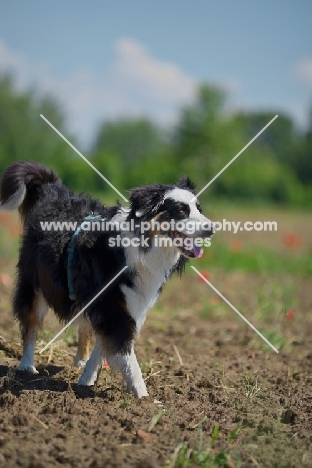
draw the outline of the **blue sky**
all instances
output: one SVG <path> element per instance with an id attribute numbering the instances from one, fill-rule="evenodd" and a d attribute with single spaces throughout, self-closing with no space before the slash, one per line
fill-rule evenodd
<path id="1" fill-rule="evenodd" d="M 194 99 L 198 83 L 205 82 L 219 85 L 229 93 L 229 109 L 270 109 L 277 112 L 283 111 L 291 114 L 299 125 L 304 126 L 308 119 L 308 110 L 312 100 L 312 2 L 308 0 L 222 0 L 218 1 L 202 0 L 159 0 L 155 2 L 144 0 L 121 1 L 111 0 L 54 0 L 18 2 L 2 2 L 0 21 L 0 72 L 10 70 L 15 73 L 17 86 L 22 89 L 33 86 L 40 92 L 50 92 L 60 100 L 68 117 L 69 130 L 77 133 L 83 146 L 91 141 L 99 121 L 109 118 L 146 115 L 164 124 L 174 124 L 179 108 Z"/>

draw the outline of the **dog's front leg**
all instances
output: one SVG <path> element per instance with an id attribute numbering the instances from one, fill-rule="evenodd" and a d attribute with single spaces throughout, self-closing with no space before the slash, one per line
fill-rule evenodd
<path id="1" fill-rule="evenodd" d="M 80 368 L 84 368 L 89 358 L 89 351 L 90 343 L 92 335 L 92 329 L 90 324 L 88 320 L 84 318 L 80 318 L 78 332 L 78 347 L 76 355 L 74 361 L 74 366 Z"/>
<path id="2" fill-rule="evenodd" d="M 120 369 L 122 373 L 124 382 L 125 382 L 127 391 L 129 392 L 133 391 L 134 395 L 138 398 L 140 398 L 144 396 L 148 396 L 148 394 L 144 380 L 136 357 L 133 348 L 129 354 L 121 355 L 118 354 L 107 358 L 109 366 L 113 369 Z"/>
<path id="3" fill-rule="evenodd" d="M 103 348 L 101 342 L 97 341 L 94 348 L 90 358 L 87 362 L 83 372 L 78 382 L 78 385 L 92 386 L 96 382 L 97 376 L 98 371 L 103 362 L 104 358 L 103 353 Z"/>

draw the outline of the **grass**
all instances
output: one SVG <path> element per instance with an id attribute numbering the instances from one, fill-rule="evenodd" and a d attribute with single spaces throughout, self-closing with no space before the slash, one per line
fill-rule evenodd
<path id="1" fill-rule="evenodd" d="M 11 391 L 14 387 L 22 385 L 15 379 L 16 369 L 12 367 L 9 367 L 9 368 L 6 375 L 0 380 L 2 380 L 2 384 L 7 390 Z"/>
<path id="2" fill-rule="evenodd" d="M 266 337 L 269 342 L 279 350 L 287 349 L 288 346 L 289 348 L 289 343 L 285 337 L 280 331 L 276 330 L 271 330 L 265 329 L 262 327 L 258 327 L 259 331 Z M 250 347 L 254 347 L 264 349 L 268 349 L 267 345 L 263 342 L 259 342 L 259 340 L 252 339 L 250 345 Z"/>
<path id="3" fill-rule="evenodd" d="M 312 276 L 312 240 L 310 234 L 310 214 L 306 211 L 295 211 L 291 209 L 268 206 L 256 207 L 247 205 L 242 207 L 231 204 L 216 203 L 212 206 L 204 206 L 204 213 L 213 220 L 241 221 L 241 225 L 247 221 L 265 221 L 269 220 L 277 222 L 277 231 L 268 232 L 246 231 L 240 231 L 236 234 L 230 231 L 218 231 L 212 239 L 211 247 L 207 248 L 203 257 L 199 262 L 202 268 L 216 268 L 229 271 L 238 270 L 262 273 L 266 272 L 275 273 L 290 271 L 294 274 Z"/>
<path id="4" fill-rule="evenodd" d="M 242 466 L 240 458 L 236 450 L 231 446 L 235 440 L 240 430 L 240 427 L 235 428 L 231 433 L 227 441 L 227 447 L 221 450 L 214 450 L 214 446 L 219 437 L 220 428 L 219 425 L 215 425 L 213 429 L 208 447 L 204 448 L 203 439 L 203 433 L 202 424 L 207 420 L 207 416 L 199 422 L 199 441 L 197 447 L 192 448 L 189 443 L 180 443 L 176 448 L 171 458 L 167 464 L 167 468 L 183 468 L 195 466 L 204 468 L 221 467 L 235 467 L 239 468 Z"/>
<path id="5" fill-rule="evenodd" d="M 129 399 L 125 398 L 124 399 L 121 405 L 122 407 L 122 408 L 126 409 L 130 407 L 131 405 L 131 401 Z"/>
<path id="6" fill-rule="evenodd" d="M 247 272 L 252 272 L 263 273 L 267 272 L 274 273 L 280 273 L 291 270 L 295 274 L 312 276 L 312 251 L 303 256 L 293 255 L 286 255 L 282 253 L 278 253 L 266 248 L 260 246 L 246 249 L 245 251 L 237 252 L 231 252 L 228 246 L 224 245 L 217 245 L 212 244 L 211 250 L 207 253 L 201 263 L 201 268 L 217 268 L 221 270 L 241 270 Z"/>
<path id="7" fill-rule="evenodd" d="M 272 316 L 277 319 L 286 313 L 289 309 L 296 308 L 298 304 L 298 300 L 296 294 L 296 289 L 294 283 L 289 279 L 288 279 L 282 283 L 278 280 L 273 278 L 265 287 L 258 288 L 255 292 L 257 299 L 257 309 L 260 318 L 264 320 L 271 318 Z"/>
<path id="8" fill-rule="evenodd" d="M 148 433 L 149 432 L 153 432 L 152 431 L 157 424 L 164 413 L 165 410 L 164 409 L 160 411 L 155 415 L 154 415 L 149 424 L 147 428 Z"/>
<path id="9" fill-rule="evenodd" d="M 258 394 L 261 390 L 261 388 L 259 384 L 258 383 L 258 376 L 255 376 L 253 379 L 245 370 L 244 374 L 245 388 L 245 395 L 249 398 L 251 398 Z"/>

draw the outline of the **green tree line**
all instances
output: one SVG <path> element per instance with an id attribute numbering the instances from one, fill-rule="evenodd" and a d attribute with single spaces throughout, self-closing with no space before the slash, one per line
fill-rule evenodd
<path id="1" fill-rule="evenodd" d="M 86 157 L 113 183 L 121 190 L 149 183 L 174 183 L 182 173 L 189 175 L 199 189 L 212 179 L 274 116 L 277 112 L 228 112 L 228 96 L 219 88 L 205 84 L 199 88 L 194 102 L 180 109 L 177 122 L 174 126 L 165 128 L 146 118 L 133 119 L 127 118 L 102 122 L 95 132 L 94 141 Z M 213 196 L 233 200 L 246 199 L 307 206 L 312 202 L 312 111 L 310 123 L 306 131 L 299 130 L 289 115 L 278 113 L 279 117 L 203 194 L 203 198 Z M 66 122 L 60 103 L 50 96 L 39 96 L 34 90 L 18 91 L 11 76 L 0 76 L 0 173 L 13 161 L 34 159 L 55 169 L 66 184 L 75 191 L 100 192 L 111 198 L 117 198 L 110 187 L 39 117 L 43 113 L 74 145 L 79 146 L 74 135 L 68 133 Z"/>

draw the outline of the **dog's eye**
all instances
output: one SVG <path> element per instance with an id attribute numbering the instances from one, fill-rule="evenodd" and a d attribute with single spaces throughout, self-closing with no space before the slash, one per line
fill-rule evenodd
<path id="1" fill-rule="evenodd" d="M 189 216 L 190 212 L 190 210 L 189 205 L 185 203 L 181 203 L 179 206 L 179 211 L 184 214 L 182 215 Z"/>

